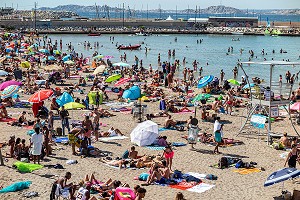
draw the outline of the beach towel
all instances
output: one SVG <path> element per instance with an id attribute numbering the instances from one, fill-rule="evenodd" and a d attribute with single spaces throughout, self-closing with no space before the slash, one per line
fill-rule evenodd
<path id="1" fill-rule="evenodd" d="M 205 184 L 207 183 L 202 183 L 200 184 L 195 186 L 191 188 L 187 189 L 187 191 L 199 193 L 202 193 L 214 187 L 216 185 Z"/>
<path id="2" fill-rule="evenodd" d="M 29 188 L 29 187 L 32 182 L 30 181 L 23 181 L 21 182 L 17 182 L 10 185 L 0 190 L 0 193 L 6 193 L 10 192 L 21 191 L 21 190 Z"/>
<path id="3" fill-rule="evenodd" d="M 175 185 L 169 185 L 169 187 L 176 189 L 185 190 L 189 189 L 195 186 L 195 184 L 190 182 L 183 181 Z"/>
<path id="4" fill-rule="evenodd" d="M 14 163 L 13 166 L 14 166 L 21 172 L 26 173 L 31 172 L 35 170 L 37 170 L 43 168 L 43 165 L 36 164 L 26 163 L 18 161 Z"/>
<path id="5" fill-rule="evenodd" d="M 179 114 L 190 113 L 194 113 L 194 111 L 189 110 L 186 110 L 182 111 L 175 113 L 172 114 Z"/>
<path id="6" fill-rule="evenodd" d="M 247 168 L 249 169 L 245 168 L 239 168 L 241 169 L 234 170 L 232 171 L 238 173 L 242 175 L 251 174 L 252 173 L 261 172 L 261 170 L 257 168 Z"/>
<path id="7" fill-rule="evenodd" d="M 100 141 L 104 141 L 105 142 L 113 140 L 122 140 L 128 138 L 127 136 L 115 136 L 111 137 L 103 137 L 99 138 Z"/>
<path id="8" fill-rule="evenodd" d="M 195 177 L 199 179 L 206 179 L 207 174 L 206 176 L 206 174 L 202 174 L 193 172 L 187 172 L 189 173 L 185 173 L 187 174 Z"/>
<path id="9" fill-rule="evenodd" d="M 137 170 L 142 169 L 146 169 L 144 168 L 137 168 L 131 167 L 128 165 L 127 164 L 126 169 Z M 119 167 L 110 165 L 105 163 L 103 164 L 105 165 L 112 168 L 117 169 L 121 169 Z M 123 165 L 122 168 L 124 168 Z"/>
<path id="10" fill-rule="evenodd" d="M 146 146 L 147 149 L 152 150 L 159 150 L 157 151 L 161 150 L 165 150 L 165 147 L 161 146 Z"/>
<path id="11" fill-rule="evenodd" d="M 168 128 L 162 127 L 161 128 L 160 127 L 158 131 L 161 132 L 169 130 L 178 130 L 176 128 L 172 127 Z"/>
<path id="12" fill-rule="evenodd" d="M 68 143 L 69 141 L 68 137 L 56 137 L 54 141 L 56 142 L 54 143 Z"/>
<path id="13" fill-rule="evenodd" d="M 186 143 L 178 142 L 174 142 L 173 141 L 172 146 L 177 147 L 184 146 L 188 145 Z"/>
<path id="14" fill-rule="evenodd" d="M 10 122 L 15 121 L 18 119 L 12 118 L 0 118 L 0 122 Z"/>

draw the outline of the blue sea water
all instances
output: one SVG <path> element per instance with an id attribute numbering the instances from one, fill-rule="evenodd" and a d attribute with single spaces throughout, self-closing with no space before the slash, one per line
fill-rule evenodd
<path id="1" fill-rule="evenodd" d="M 265 57 L 268 60 L 282 60 L 299 61 L 300 52 L 299 37 L 286 37 L 280 36 L 276 37 L 266 36 L 247 36 L 241 35 L 237 36 L 223 35 L 159 35 L 146 36 L 114 35 L 114 41 L 109 40 L 112 35 L 102 35 L 98 37 L 91 37 L 84 35 L 71 34 L 69 35 L 49 35 L 53 41 L 62 38 L 64 46 L 63 52 L 67 50 L 65 44 L 71 42 L 74 47 L 76 52 L 83 53 L 85 57 L 91 57 L 95 50 L 104 55 L 114 55 L 113 62 L 120 62 L 120 55 L 127 54 L 127 60 L 129 64 L 134 64 L 134 55 L 143 60 L 143 64 L 147 69 L 150 63 L 154 68 L 157 68 L 157 59 L 159 52 L 161 55 L 161 61 L 167 61 L 173 63 L 175 59 L 179 59 L 181 64 L 184 57 L 186 57 L 186 67 L 192 68 L 192 63 L 195 59 L 199 63 L 198 67 L 203 67 L 203 75 L 215 75 L 219 76 L 220 70 L 223 69 L 225 73 L 225 78 L 233 78 L 232 70 L 237 63 L 238 59 L 242 61 L 248 61 L 249 57 L 248 50 L 253 50 L 255 55 L 252 61 L 263 61 Z M 246 71 L 250 77 L 257 76 L 267 80 L 269 76 L 269 66 L 250 65 L 252 66 L 245 66 Z M 274 76 L 277 82 L 279 74 L 285 75 L 286 70 L 290 70 L 292 74 L 296 73 L 300 70 L 300 66 L 291 67 L 285 66 L 275 67 Z M 142 44 L 142 50 L 126 51 L 119 51 L 116 47 L 117 42 L 124 45 L 135 44 Z M 168 57 L 168 49 L 175 49 L 176 53 L 176 57 Z M 89 41 L 93 49 L 85 49 L 83 43 L 85 41 Z M 94 50 L 94 42 L 100 42 L 100 47 Z M 226 54 L 229 47 L 233 47 L 233 53 Z M 266 55 L 260 54 L 263 48 L 265 51 Z M 288 53 L 279 53 L 280 49 L 284 50 Z M 196 44 L 199 39 L 203 39 L 202 43 Z M 146 55 L 145 51 L 145 47 L 150 49 Z M 239 41 L 232 41 L 233 38 L 241 40 Z M 245 50 L 240 55 L 240 49 Z M 274 55 L 272 52 L 273 48 L 275 51 Z M 178 76 L 182 76 L 181 71 Z M 177 42 L 174 41 L 177 36 Z M 180 70 L 184 69 L 182 65 Z M 240 73 L 239 76 L 244 75 Z"/>

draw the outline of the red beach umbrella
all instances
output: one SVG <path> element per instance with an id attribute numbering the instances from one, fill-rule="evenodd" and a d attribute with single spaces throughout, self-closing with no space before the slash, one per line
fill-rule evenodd
<path id="1" fill-rule="evenodd" d="M 48 89 L 49 90 L 42 90 L 35 93 L 27 100 L 30 102 L 37 103 L 42 101 L 48 98 L 52 95 L 53 95 L 53 91 Z"/>

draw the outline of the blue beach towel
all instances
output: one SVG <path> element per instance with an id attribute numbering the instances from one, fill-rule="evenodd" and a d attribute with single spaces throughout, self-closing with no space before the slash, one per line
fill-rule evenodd
<path id="1" fill-rule="evenodd" d="M 55 143 L 65 143 L 69 142 L 69 141 L 68 137 L 58 137 L 56 138 L 55 139 Z"/>

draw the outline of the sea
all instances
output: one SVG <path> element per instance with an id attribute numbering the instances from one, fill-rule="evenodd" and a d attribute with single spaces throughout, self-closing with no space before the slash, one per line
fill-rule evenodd
<path id="1" fill-rule="evenodd" d="M 196 60 L 198 63 L 198 68 L 202 67 L 203 71 L 202 75 L 209 75 L 220 76 L 220 70 L 224 70 L 226 79 L 233 78 L 233 68 L 237 65 L 238 61 L 249 61 L 249 52 L 251 49 L 254 53 L 254 57 L 250 61 L 258 62 L 266 60 L 268 61 L 273 60 L 279 61 L 286 60 L 300 62 L 300 54 L 299 37 L 278 36 L 274 37 L 270 36 L 236 35 L 186 34 L 170 35 L 161 35 L 141 36 L 121 34 L 112 35 L 108 34 L 104 34 L 100 36 L 93 37 L 82 34 L 71 34 L 67 35 L 63 34 L 54 34 L 49 36 L 53 41 L 62 39 L 64 45 L 63 51 L 67 50 L 66 44 L 71 43 L 77 53 L 81 53 L 86 57 L 92 58 L 92 54 L 96 51 L 100 54 L 114 56 L 111 60 L 113 62 L 120 62 L 120 56 L 126 53 L 127 57 L 127 62 L 131 65 L 135 63 L 134 59 L 136 55 L 142 61 L 145 68 L 148 68 L 151 63 L 154 69 L 161 69 L 158 65 L 158 54 L 160 53 L 162 62 L 164 61 L 174 63 L 175 59 L 180 60 L 181 65 L 177 74 L 178 78 L 182 76 L 182 69 L 185 67 L 193 69 L 192 63 Z M 270 66 L 254 65 L 244 65 L 247 77 L 259 77 L 269 81 L 270 73 Z M 293 75 L 300 71 L 300 66 L 275 66 L 273 73 L 273 80 L 278 82 L 280 74 L 284 76 L 288 69 Z M 141 44 L 141 50 L 118 50 L 116 45 L 128 45 Z M 175 56 L 168 57 L 168 50 L 175 50 Z M 85 48 L 83 44 L 85 41 L 91 43 L 91 48 Z M 240 69 L 238 80 L 245 75 Z M 99 48 L 94 48 L 95 42 L 99 42 Z M 184 67 L 182 62 L 184 57 L 186 58 L 186 64 Z M 233 51 L 227 52 L 231 46 Z M 280 53 L 281 48 L 286 53 Z M 264 48 L 265 55 L 261 54 Z M 149 49 L 147 54 L 145 48 Z M 242 48 L 243 52 L 239 53 Z M 197 40 L 202 42 L 197 43 Z M 274 49 L 275 53 L 272 52 Z"/>

